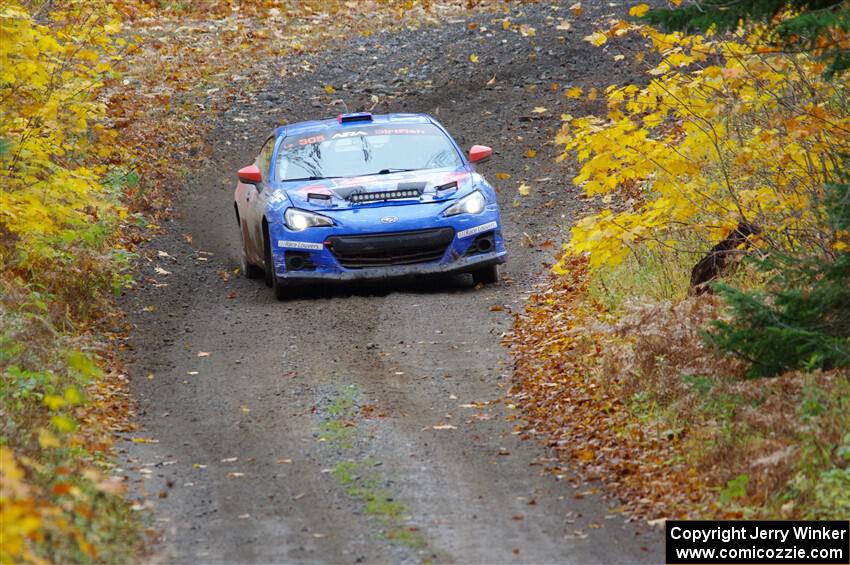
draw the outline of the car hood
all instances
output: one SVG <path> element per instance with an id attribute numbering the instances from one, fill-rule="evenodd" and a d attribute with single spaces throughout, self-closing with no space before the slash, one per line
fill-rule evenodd
<path id="1" fill-rule="evenodd" d="M 354 207 L 396 205 L 446 202 L 471 191 L 473 183 L 473 174 L 465 168 L 407 172 L 284 183 L 278 190 L 284 193 L 293 206 L 309 210 L 340 210 Z M 414 190 L 420 192 L 419 196 L 384 201 L 355 203 L 351 201 L 352 195 L 405 190 Z"/>

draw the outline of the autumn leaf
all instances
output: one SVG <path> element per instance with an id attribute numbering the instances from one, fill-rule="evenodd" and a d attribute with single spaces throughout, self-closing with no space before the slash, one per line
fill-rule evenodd
<path id="1" fill-rule="evenodd" d="M 528 149 L 526 153 L 526 155 L 528 158 L 532 158 L 536 157 L 537 153 L 537 151 L 533 149 Z"/>
<path id="2" fill-rule="evenodd" d="M 645 15 L 649 10 L 649 6 L 646 4 L 641 4 L 634 6 L 629 9 L 629 15 L 636 17 L 641 17 Z"/>
<path id="3" fill-rule="evenodd" d="M 527 184 L 523 183 L 522 182 L 518 188 L 518 192 L 520 196 L 528 196 L 530 192 L 530 188 Z"/>
<path id="4" fill-rule="evenodd" d="M 574 99 L 578 99 L 582 97 L 583 92 L 582 88 L 576 86 L 569 89 L 565 92 L 565 96 Z"/>
<path id="5" fill-rule="evenodd" d="M 469 59 L 472 63 L 477 64 L 479 61 L 477 54 L 471 54 L 470 56 L 469 54 Z"/>
<path id="6" fill-rule="evenodd" d="M 326 84 L 324 87 L 325 92 L 329 94 L 332 94 L 336 92 L 336 90 L 332 85 Z"/>
<path id="7" fill-rule="evenodd" d="M 507 173 L 501 172 L 497 172 L 495 176 L 500 180 L 507 180 L 511 178 L 511 175 Z"/>
<path id="8" fill-rule="evenodd" d="M 607 40 L 607 36 L 603 33 L 598 31 L 584 37 L 583 40 L 588 42 L 597 47 L 603 45 Z"/>
<path id="9" fill-rule="evenodd" d="M 534 27 L 524 24 L 520 24 L 520 34 L 524 37 L 534 37 L 536 34 L 536 30 Z"/>
<path id="10" fill-rule="evenodd" d="M 548 108 L 538 106 L 533 108 L 532 113 L 539 114 L 545 113 L 548 112 Z"/>

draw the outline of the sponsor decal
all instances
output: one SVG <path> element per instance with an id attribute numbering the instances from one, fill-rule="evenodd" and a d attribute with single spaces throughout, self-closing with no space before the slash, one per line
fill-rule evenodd
<path id="1" fill-rule="evenodd" d="M 463 238 L 478 234 L 487 231 L 497 228 L 497 222 L 494 221 L 458 232 L 456 234 L 458 238 Z"/>
<path id="2" fill-rule="evenodd" d="M 352 137 L 361 136 L 367 136 L 368 134 L 367 132 L 359 130 L 355 131 L 351 131 L 335 133 L 332 137 L 332 139 Z"/>
<path id="3" fill-rule="evenodd" d="M 386 224 L 390 224 L 394 223 L 398 221 L 398 217 L 394 216 L 385 216 L 380 219 L 381 223 Z"/>
<path id="4" fill-rule="evenodd" d="M 272 192 L 268 199 L 268 203 L 277 203 L 286 200 L 286 195 L 277 189 L 276 191 Z"/>
<path id="5" fill-rule="evenodd" d="M 320 243 L 304 242 L 288 240 L 278 240 L 278 247 L 286 248 L 303 249 L 310 250 L 319 251 L 323 250 L 323 245 Z"/>

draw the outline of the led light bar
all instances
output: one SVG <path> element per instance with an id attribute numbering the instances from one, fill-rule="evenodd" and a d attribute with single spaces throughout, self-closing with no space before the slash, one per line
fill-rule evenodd
<path id="1" fill-rule="evenodd" d="M 400 190 L 374 192 L 359 192 L 353 193 L 348 196 L 348 200 L 353 203 L 360 203 L 393 200 L 412 198 L 419 198 L 421 195 L 421 191 L 417 189 L 406 189 Z"/>

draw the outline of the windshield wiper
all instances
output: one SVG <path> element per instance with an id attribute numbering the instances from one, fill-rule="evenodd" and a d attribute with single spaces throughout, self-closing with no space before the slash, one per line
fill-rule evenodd
<path id="1" fill-rule="evenodd" d="M 290 182 L 299 181 L 312 180 L 310 181 L 319 180 L 332 179 L 339 178 L 343 178 L 338 176 L 311 176 L 307 177 L 287 179 L 282 179 L 281 182 Z"/>
<path id="2" fill-rule="evenodd" d="M 389 174 L 395 172 L 406 172 L 415 171 L 421 169 L 403 168 L 386 168 L 382 169 L 376 173 L 372 173 L 372 175 L 378 175 Z M 369 174 L 365 176 L 370 176 Z"/>

